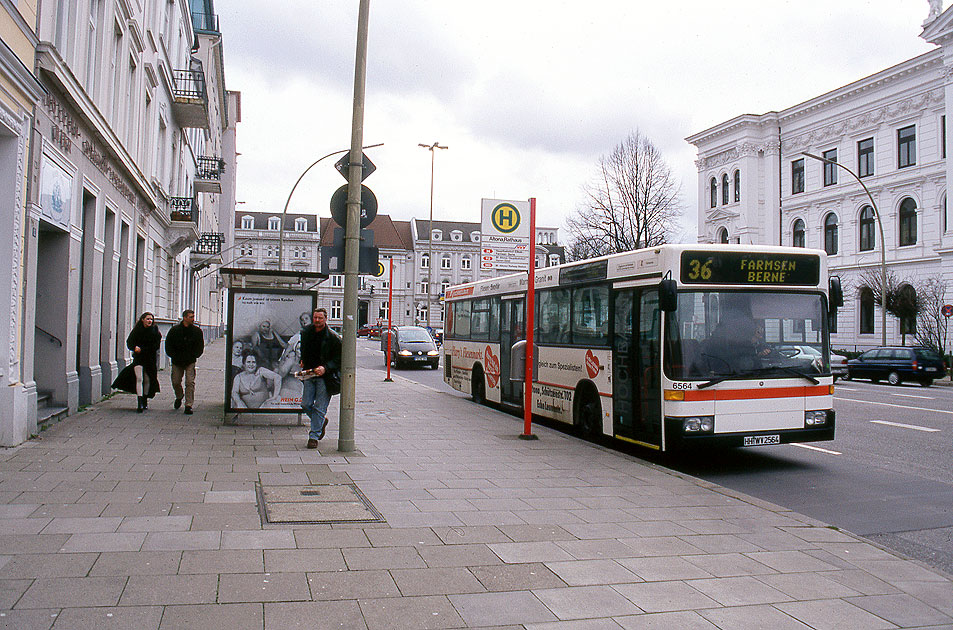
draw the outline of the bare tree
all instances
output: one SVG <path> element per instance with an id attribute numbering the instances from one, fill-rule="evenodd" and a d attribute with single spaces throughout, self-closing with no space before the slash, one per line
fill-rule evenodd
<path id="1" fill-rule="evenodd" d="M 585 188 L 586 204 L 567 219 L 570 245 L 566 256 L 572 260 L 620 252 L 666 243 L 675 229 L 681 210 L 679 203 L 679 187 L 661 153 L 649 139 L 635 130 L 608 155 L 599 158 L 597 179 Z"/>
<path id="2" fill-rule="evenodd" d="M 920 314 L 924 309 L 925 305 L 922 293 L 924 288 L 918 288 L 911 282 L 901 278 L 891 271 L 886 271 L 886 287 L 883 287 L 880 268 L 868 268 L 859 276 L 858 289 L 868 288 L 871 292 L 876 305 L 882 305 L 885 296 L 886 302 L 886 310 L 900 321 L 901 343 L 905 346 L 907 334 L 917 334 L 916 324 Z"/>
<path id="3" fill-rule="evenodd" d="M 945 350 L 948 338 L 949 320 L 942 312 L 943 307 L 946 303 L 946 286 L 941 276 L 932 276 L 923 281 L 917 292 L 921 298 L 923 307 L 918 316 L 916 336 L 917 343 L 930 347 L 937 351 L 941 356 L 945 356 Z"/>

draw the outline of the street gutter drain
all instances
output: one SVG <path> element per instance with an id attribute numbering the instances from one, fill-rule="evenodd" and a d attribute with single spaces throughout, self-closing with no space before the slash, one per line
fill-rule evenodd
<path id="1" fill-rule="evenodd" d="M 366 523 L 385 522 L 384 518 L 354 484 L 325 484 L 304 486 L 259 486 L 258 490 L 265 518 L 268 523 L 321 524 L 346 523 Z"/>

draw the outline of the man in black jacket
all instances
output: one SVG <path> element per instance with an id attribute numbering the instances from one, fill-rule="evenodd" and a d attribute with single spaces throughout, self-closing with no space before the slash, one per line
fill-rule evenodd
<path id="1" fill-rule="evenodd" d="M 195 361 L 204 353 L 204 339 L 200 328 L 194 324 L 194 310 L 188 309 L 183 312 L 181 322 L 171 328 L 166 338 L 165 345 L 166 354 L 170 357 L 172 365 L 171 380 L 175 395 L 174 408 L 179 409 L 182 404 L 183 394 L 185 399 L 185 414 L 189 415 L 193 413 L 192 406 L 194 401 Z M 185 376 L 185 387 L 183 392 L 182 381 Z"/>
<path id="2" fill-rule="evenodd" d="M 327 326 L 327 311 L 323 308 L 318 308 L 312 314 L 312 323 L 301 331 L 300 344 L 301 366 L 302 370 L 314 370 L 315 377 L 304 380 L 304 389 L 302 399 L 302 409 L 309 416 L 311 424 L 307 448 L 316 449 L 319 441 L 324 437 L 327 424 L 326 412 L 332 395 L 338 393 L 341 352 L 341 341 L 337 334 Z"/>

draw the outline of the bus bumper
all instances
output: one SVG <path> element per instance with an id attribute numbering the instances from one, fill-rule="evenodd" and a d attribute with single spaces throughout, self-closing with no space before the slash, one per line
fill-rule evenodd
<path id="1" fill-rule="evenodd" d="M 665 417 L 665 451 L 690 450 L 696 448 L 724 448 L 822 441 L 830 441 L 834 439 L 835 429 L 835 411 L 827 409 L 827 422 L 821 427 L 730 433 L 702 433 L 687 435 L 683 432 L 683 418 Z"/>

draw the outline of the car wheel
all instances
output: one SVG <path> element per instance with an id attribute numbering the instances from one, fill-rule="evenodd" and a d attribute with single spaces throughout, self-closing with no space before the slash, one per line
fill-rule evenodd
<path id="1" fill-rule="evenodd" d="M 888 383 L 895 386 L 900 385 L 902 381 L 898 372 L 893 371 L 888 374 L 887 379 Z"/>
<path id="2" fill-rule="evenodd" d="M 842 377 L 845 381 L 849 381 L 852 380 L 852 377 L 849 371 Z"/>

